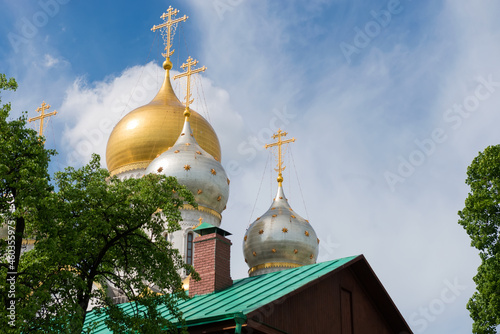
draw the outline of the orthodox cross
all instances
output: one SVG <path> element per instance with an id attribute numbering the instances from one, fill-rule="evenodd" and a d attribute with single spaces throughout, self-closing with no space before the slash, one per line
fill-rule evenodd
<path id="1" fill-rule="evenodd" d="M 278 139 L 278 141 L 274 143 L 268 144 L 267 144 L 263 147 L 267 148 L 271 147 L 278 146 L 278 162 L 277 167 L 279 167 L 274 170 L 278 172 L 278 176 L 277 180 L 280 186 L 281 186 L 283 180 L 282 173 L 285 170 L 286 166 L 283 166 L 282 153 L 282 145 L 285 144 L 292 142 L 295 142 L 295 138 L 290 139 L 286 140 L 282 140 L 282 137 L 284 137 L 288 134 L 280 129 L 271 137 L 274 139 Z"/>
<path id="2" fill-rule="evenodd" d="M 43 136 L 43 128 L 44 118 L 50 117 L 57 114 L 57 110 L 50 113 L 45 114 L 45 110 L 47 110 L 52 107 L 51 106 L 47 104 L 43 101 L 40 108 L 39 106 L 35 111 L 40 112 L 40 115 L 36 117 L 30 118 L 27 120 L 30 122 L 38 120 L 40 120 L 40 123 L 39 136 Z"/>
<path id="3" fill-rule="evenodd" d="M 179 22 L 188 20 L 188 16 L 184 15 L 184 16 L 176 19 L 172 19 L 172 16 L 176 16 L 179 12 L 176 8 L 175 11 L 170 5 L 167 11 L 161 17 L 165 22 L 159 25 L 155 25 L 151 28 L 152 32 L 165 27 L 167 37 L 166 38 L 165 53 L 161 54 L 167 59 L 173 54 L 175 50 L 170 50 L 172 46 L 172 26 Z"/>
<path id="4" fill-rule="evenodd" d="M 204 65 L 203 67 L 196 69 L 192 70 L 192 66 L 195 66 L 198 62 L 197 60 L 193 60 L 190 56 L 187 60 L 187 62 L 180 67 L 187 70 L 183 73 L 177 75 L 173 78 L 174 80 L 182 77 L 187 76 L 187 82 L 186 89 L 187 91 L 185 99 L 185 106 L 186 108 L 184 114 L 185 118 L 190 116 L 189 106 L 194 100 L 195 99 L 191 99 L 190 86 L 190 79 L 191 75 L 196 73 L 203 72 L 207 69 Z"/>

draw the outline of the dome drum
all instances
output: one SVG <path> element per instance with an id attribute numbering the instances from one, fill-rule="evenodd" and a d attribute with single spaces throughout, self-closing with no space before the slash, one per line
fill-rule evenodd
<path id="1" fill-rule="evenodd" d="M 182 219 L 179 223 L 183 229 L 187 228 L 191 228 L 200 224 L 200 217 L 203 222 L 208 223 L 216 227 L 219 227 L 221 223 L 221 215 L 213 210 L 205 210 L 206 208 L 200 206 L 199 205 L 197 209 L 189 205 L 189 209 L 184 208 L 184 207 L 180 209 L 181 213 Z"/>

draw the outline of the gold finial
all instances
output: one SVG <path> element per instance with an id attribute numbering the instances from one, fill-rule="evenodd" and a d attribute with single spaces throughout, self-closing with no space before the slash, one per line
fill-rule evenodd
<path id="1" fill-rule="evenodd" d="M 269 144 L 267 144 L 263 147 L 267 148 L 271 147 L 278 146 L 278 162 L 277 167 L 279 167 L 274 170 L 278 172 L 278 176 L 277 180 L 280 187 L 282 184 L 283 179 L 282 172 L 285 170 L 286 166 L 283 166 L 282 153 L 282 145 L 287 143 L 294 142 L 295 142 L 295 138 L 294 138 L 287 140 L 282 140 L 282 137 L 284 137 L 288 134 L 280 129 L 279 129 L 276 134 L 273 135 L 272 138 L 275 139 L 277 138 L 279 140 L 277 142 Z"/>
<path id="2" fill-rule="evenodd" d="M 175 50 L 170 50 L 172 46 L 172 38 L 175 32 L 175 25 L 179 22 L 188 20 L 188 16 L 184 15 L 185 16 L 175 19 L 171 17 L 177 15 L 179 11 L 176 9 L 174 10 L 170 5 L 168 9 L 161 17 L 165 22 L 159 25 L 155 25 L 150 29 L 153 31 L 163 28 L 162 33 L 165 45 L 165 53 L 161 53 L 166 59 L 163 64 L 164 70 L 169 70 L 172 68 L 172 64 L 170 60 L 170 56 L 174 53 Z M 174 31 L 172 31 L 172 27 L 174 27 Z"/>
<path id="3" fill-rule="evenodd" d="M 198 220 L 200 222 L 198 224 L 193 226 L 192 228 L 194 229 L 201 225 L 202 223 L 202 217 L 200 216 Z"/>
<path id="4" fill-rule="evenodd" d="M 40 120 L 39 136 L 43 136 L 43 128 L 44 118 L 50 117 L 56 115 L 57 111 L 54 110 L 53 112 L 45 114 L 45 110 L 47 110 L 51 108 L 51 106 L 47 104 L 43 101 L 40 108 L 39 106 L 35 111 L 40 112 L 40 115 L 36 117 L 30 118 L 29 117 L 28 122 L 37 121 L 35 120 Z"/>
<path id="5" fill-rule="evenodd" d="M 186 72 L 176 75 L 173 79 L 175 80 L 182 77 L 187 76 L 187 82 L 186 89 L 187 91 L 185 99 L 185 110 L 184 114 L 185 118 L 190 116 L 189 106 L 194 100 L 195 99 L 191 99 L 190 86 L 190 79 L 191 75 L 196 73 L 203 72 L 208 68 L 204 66 L 198 69 L 193 70 L 192 67 L 198 64 L 198 61 L 193 59 L 189 56 L 186 63 L 185 63 L 180 67 L 187 70 L 186 71 Z"/>

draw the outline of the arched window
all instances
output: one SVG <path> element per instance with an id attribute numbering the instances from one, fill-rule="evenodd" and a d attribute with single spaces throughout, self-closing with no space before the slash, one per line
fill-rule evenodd
<path id="1" fill-rule="evenodd" d="M 193 233 L 191 232 L 190 231 L 187 235 L 187 243 L 186 260 L 186 264 L 193 265 Z"/>

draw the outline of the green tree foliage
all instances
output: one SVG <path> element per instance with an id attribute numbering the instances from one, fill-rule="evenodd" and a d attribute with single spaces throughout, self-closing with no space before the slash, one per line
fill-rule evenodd
<path id="1" fill-rule="evenodd" d="M 497 333 L 496 328 L 500 323 L 500 145 L 488 147 L 476 157 L 468 168 L 466 182 L 470 187 L 470 192 L 465 201 L 465 208 L 458 213 L 460 217 L 459 223 L 464 227 L 471 239 L 471 245 L 479 250 L 482 262 L 474 279 L 476 286 L 476 290 L 467 305 L 469 311 L 474 322 L 473 327 L 473 332 L 479 334 L 492 334 Z"/>
<path id="2" fill-rule="evenodd" d="M 14 120 L 9 120 L 10 103 L 0 106 L 0 238 L 0 328 L 8 328 L 7 321 L 14 319 L 10 313 L 14 312 L 12 304 L 16 304 L 15 299 L 18 277 L 23 274 L 18 270 L 20 265 L 22 241 L 26 236 L 26 229 L 36 219 L 41 207 L 41 200 L 50 194 L 52 188 L 49 184 L 48 165 L 50 158 L 55 152 L 44 148 L 43 143 L 37 132 L 26 127 L 26 119 L 24 115 Z M 18 86 L 13 78 L 7 80 L 5 74 L 0 74 L 0 90 L 15 90 Z"/>
<path id="3" fill-rule="evenodd" d="M 107 316 L 106 325 L 116 333 L 176 333 L 183 317 L 176 307 L 178 300 L 186 298 L 179 271 L 189 269 L 196 279 L 196 274 L 191 267 L 184 264 L 178 252 L 165 238 L 165 234 L 179 229 L 181 217 L 179 209 L 185 202 L 195 206 L 193 195 L 174 178 L 157 175 L 147 175 L 139 179 L 120 180 L 110 177 L 108 171 L 100 167 L 100 158 L 95 154 L 89 164 L 79 169 L 69 168 L 54 175 L 55 189 L 49 183 L 48 164 L 55 151 L 44 149 L 43 140 L 34 130 L 26 128 L 26 116 L 9 121 L 10 104 L 5 104 L 0 111 L 0 333 L 75 333 L 90 332 L 95 324 L 86 320 L 86 312 L 91 302 L 100 308 L 100 313 Z M 113 304 L 109 286 L 119 290 L 132 302 L 128 304 L 128 312 Z M 16 82 L 0 74 L 0 90 L 16 90 Z M 34 239 L 34 250 L 21 253 L 22 239 Z M 159 305 L 164 313 L 166 309 L 170 315 L 167 320 L 159 315 Z M 8 307 L 15 304 L 14 320 Z"/>
<path id="4" fill-rule="evenodd" d="M 85 321 L 87 309 L 91 300 L 99 306 L 108 306 L 100 311 L 108 315 L 107 325 L 118 333 L 172 333 L 178 331 L 167 320 L 160 317 L 156 307 L 160 304 L 168 309 L 176 322 L 181 321 L 181 316 L 176 308 L 176 300 L 187 298 L 182 288 L 182 281 L 178 271 L 193 269 L 184 264 L 177 250 L 165 239 L 165 233 L 180 229 L 181 216 L 179 209 L 185 202 L 196 205 L 192 194 L 184 187 L 178 184 L 175 178 L 152 174 L 140 178 L 121 181 L 116 178 L 110 178 L 107 170 L 100 167 L 100 156 L 94 155 L 91 162 L 80 169 L 68 168 L 63 172 L 56 173 L 55 180 L 58 191 L 50 194 L 44 201 L 44 210 L 31 233 L 36 236 L 36 247 L 26 254 L 26 266 L 22 284 L 26 287 L 25 298 L 19 302 L 21 308 L 29 309 L 31 305 L 38 305 L 32 311 L 32 318 L 25 318 L 22 327 L 24 332 L 34 332 L 81 333 Z M 109 284 L 123 291 L 128 299 L 134 302 L 131 315 L 123 313 L 122 308 L 114 306 L 105 289 Z M 92 324 L 88 323 L 86 328 L 91 330 Z"/>

